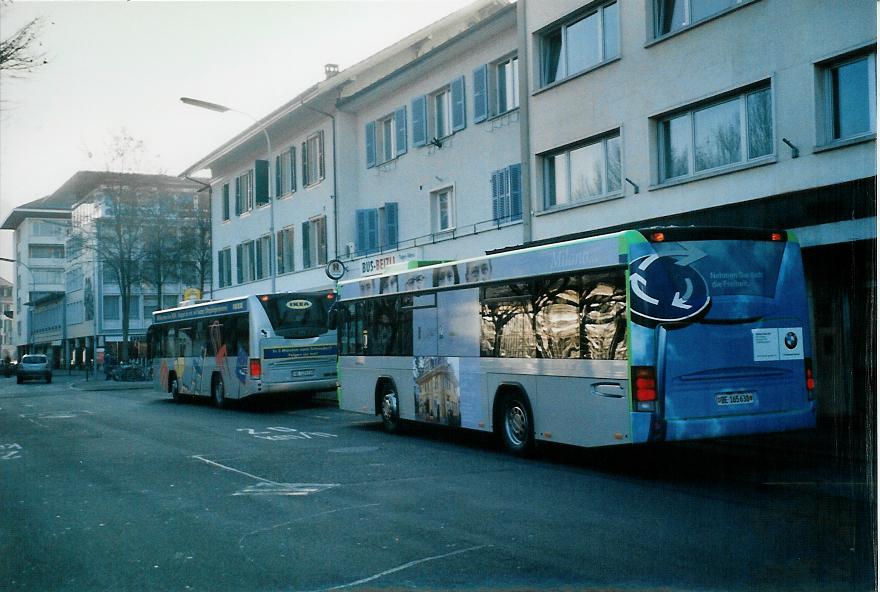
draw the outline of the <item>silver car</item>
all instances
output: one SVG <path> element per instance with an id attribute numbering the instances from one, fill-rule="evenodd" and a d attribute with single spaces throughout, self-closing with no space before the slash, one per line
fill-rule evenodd
<path id="1" fill-rule="evenodd" d="M 52 370 L 47 356 L 38 354 L 30 354 L 22 357 L 17 366 L 16 376 L 18 385 L 29 379 L 38 379 L 45 380 L 47 384 L 52 382 Z"/>

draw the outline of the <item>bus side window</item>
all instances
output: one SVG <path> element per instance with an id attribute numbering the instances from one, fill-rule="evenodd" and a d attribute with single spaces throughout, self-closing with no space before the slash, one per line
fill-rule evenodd
<path id="1" fill-rule="evenodd" d="M 538 280 L 535 287 L 533 304 L 535 312 L 535 327 L 538 355 L 543 358 L 566 359 L 581 358 L 581 350 L 579 311 L 579 297 L 580 279 L 572 276 L 562 276 L 554 278 Z"/>
<path id="2" fill-rule="evenodd" d="M 627 359 L 626 330 L 626 302 L 625 283 L 623 271 L 584 275 L 581 293 L 581 325 L 583 349 L 583 357 L 596 360 L 623 360 Z"/>
<path id="3" fill-rule="evenodd" d="M 249 318 L 247 314 L 237 315 L 235 322 L 237 336 L 238 348 L 235 353 L 237 354 L 239 350 L 243 350 L 245 354 L 249 356 Z"/>
<path id="4" fill-rule="evenodd" d="M 534 315 L 532 304 L 534 298 L 532 294 L 532 286 L 525 281 L 488 287 L 481 289 L 481 357 L 536 358 L 537 342 L 532 322 Z"/>
<path id="5" fill-rule="evenodd" d="M 177 338 L 177 332 L 176 327 L 172 326 L 167 327 L 167 331 L 165 334 L 165 342 L 164 351 L 167 357 L 173 357 L 177 350 L 176 340 Z"/>

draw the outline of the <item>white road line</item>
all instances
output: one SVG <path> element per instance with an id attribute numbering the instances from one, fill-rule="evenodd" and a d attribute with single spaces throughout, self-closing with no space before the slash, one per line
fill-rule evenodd
<path id="1" fill-rule="evenodd" d="M 283 484 L 248 473 L 210 460 L 200 455 L 195 455 L 191 457 L 202 461 L 210 465 L 230 471 L 253 479 L 259 481 L 282 487 L 285 485 Z"/>
<path id="2" fill-rule="evenodd" d="M 242 548 L 244 540 L 248 537 L 256 535 L 260 533 L 270 531 L 295 523 L 326 515 L 344 511 L 360 509 L 370 507 L 380 506 L 380 503 L 374 503 L 368 504 L 339 508 L 305 516 L 279 524 L 268 527 L 255 530 L 244 535 L 239 540 L 239 547 Z"/>
<path id="3" fill-rule="evenodd" d="M 419 559 L 379 573 L 360 580 L 328 588 L 312 591 L 313 592 L 328 592 L 356 586 L 372 581 L 393 573 L 404 570 L 419 564 L 445 558 L 464 553 L 484 548 L 488 545 L 481 545 L 463 549 L 440 555 Z"/>

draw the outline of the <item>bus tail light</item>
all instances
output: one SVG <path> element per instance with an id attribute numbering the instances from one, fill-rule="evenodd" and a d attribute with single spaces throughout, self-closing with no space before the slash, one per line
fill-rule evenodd
<path id="1" fill-rule="evenodd" d="M 251 358 L 249 365 L 250 374 L 251 378 L 259 380 L 261 377 L 261 360 L 258 358 Z"/>
<path id="2" fill-rule="evenodd" d="M 814 395 L 815 381 L 813 376 L 812 361 L 810 358 L 805 358 L 805 379 L 807 394 L 809 400 L 814 400 Z"/>
<path id="3" fill-rule="evenodd" d="M 632 391 L 634 402 L 634 406 L 637 411 L 647 411 L 651 412 L 656 411 L 657 391 L 656 371 L 654 367 L 646 366 L 636 366 L 632 368 Z"/>

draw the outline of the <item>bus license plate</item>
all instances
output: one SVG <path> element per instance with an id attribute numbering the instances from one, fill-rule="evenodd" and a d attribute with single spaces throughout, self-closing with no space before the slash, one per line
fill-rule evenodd
<path id="1" fill-rule="evenodd" d="M 295 370 L 291 371 L 291 377 L 296 378 L 309 377 L 314 375 L 314 369 L 309 369 L 307 370 Z"/>
<path id="2" fill-rule="evenodd" d="M 739 392 L 737 393 L 722 393 L 716 394 L 716 403 L 720 406 L 725 406 L 749 404 L 753 403 L 757 400 L 754 392 Z"/>

